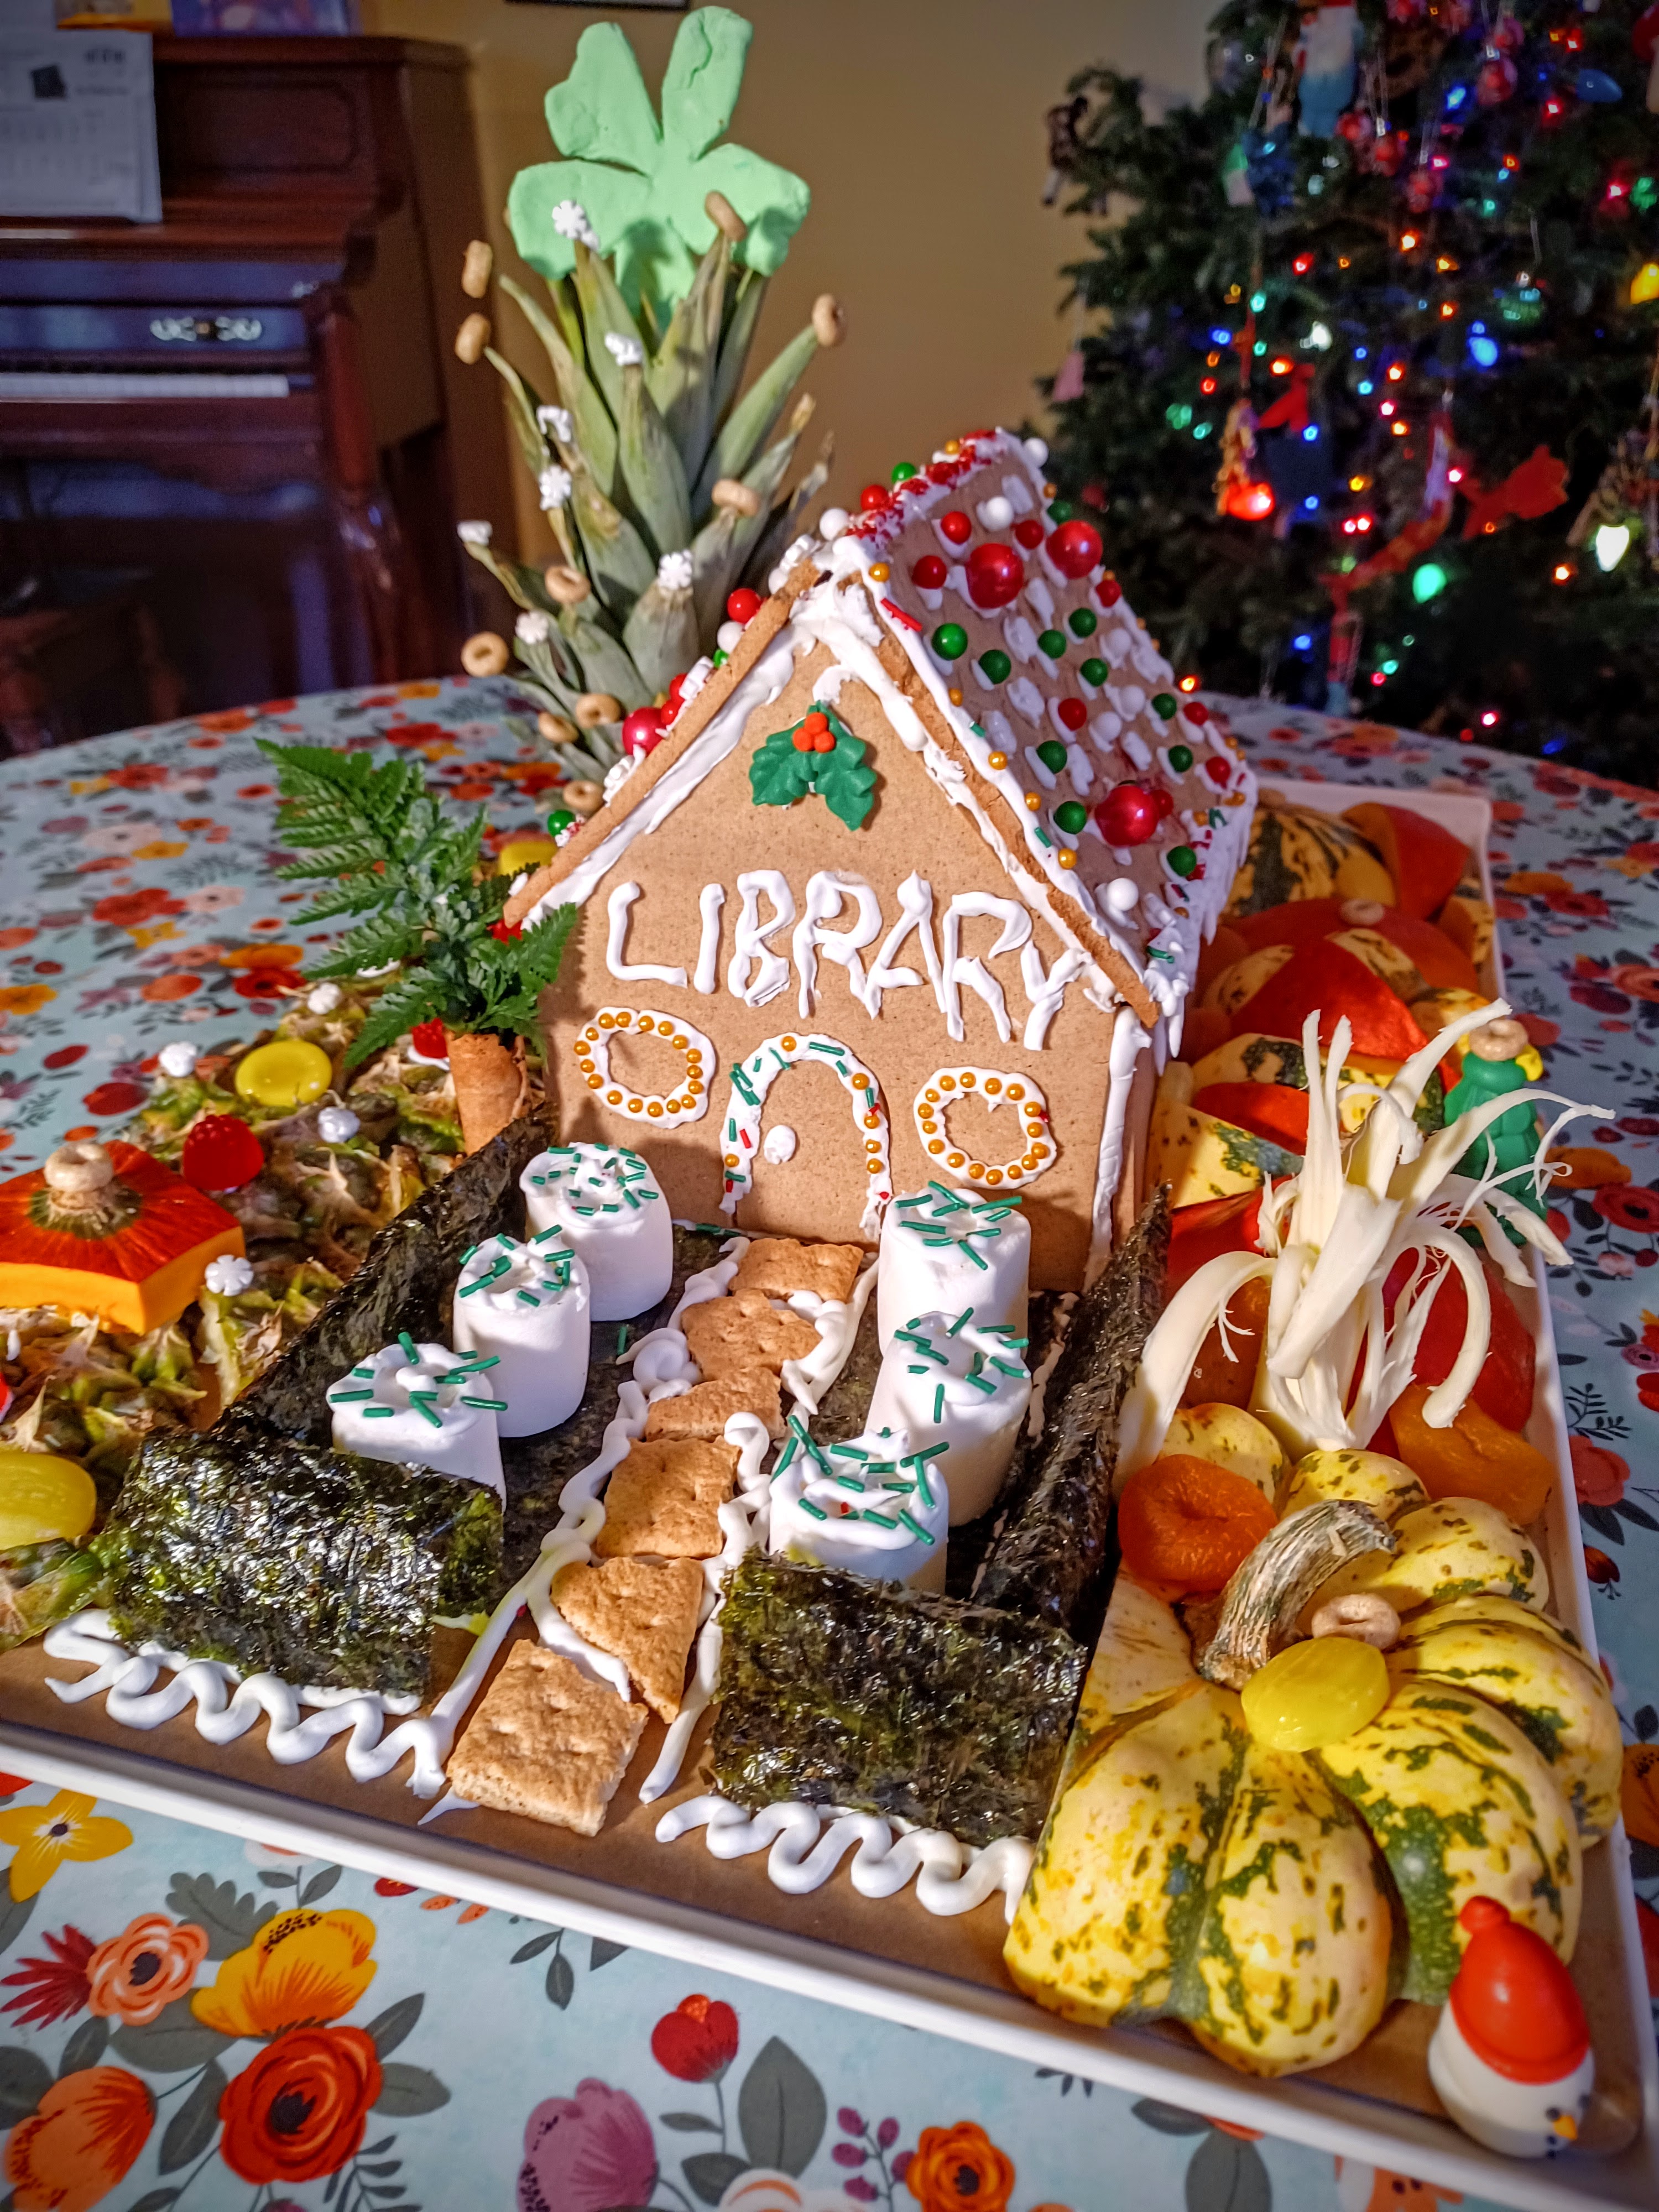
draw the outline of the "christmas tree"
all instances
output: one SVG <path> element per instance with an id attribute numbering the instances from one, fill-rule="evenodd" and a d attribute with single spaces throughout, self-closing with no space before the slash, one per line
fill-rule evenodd
<path id="1" fill-rule="evenodd" d="M 1057 422 L 1051 466 L 1070 497 L 1107 512 L 1113 559 L 1178 669 L 1208 685 L 1354 712 L 1654 783 L 1659 695 L 1659 422 L 1655 400 L 1659 258 L 1659 10 L 1616 0 L 1385 0 L 1289 9 L 1233 0 L 1212 21 L 1206 101 L 1149 120 L 1135 80 L 1090 69 L 1049 118 L 1055 169 L 1091 226 L 1092 256 L 1067 270 L 1090 330 L 1049 388 Z"/>

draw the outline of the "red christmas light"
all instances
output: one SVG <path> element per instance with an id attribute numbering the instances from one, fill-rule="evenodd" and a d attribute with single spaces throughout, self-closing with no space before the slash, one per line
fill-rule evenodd
<path id="1" fill-rule="evenodd" d="M 1310 274 L 1314 265 L 1314 256 L 1310 252 L 1304 252 L 1295 257 L 1292 263 L 1293 273 L 1299 276 Z"/>

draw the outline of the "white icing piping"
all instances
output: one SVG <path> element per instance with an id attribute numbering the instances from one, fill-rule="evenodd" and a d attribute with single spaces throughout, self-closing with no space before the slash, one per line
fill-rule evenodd
<path id="1" fill-rule="evenodd" d="M 820 1339 L 817 1348 L 801 1359 L 784 1361 L 781 1377 L 801 1416 L 808 1419 L 816 1415 L 823 1399 L 840 1376 L 853 1349 L 866 1307 L 877 1279 L 878 1267 L 873 1260 L 860 1271 L 848 1302 L 818 1300 L 811 1317 Z M 793 1297 L 787 1302 L 800 1311 Z"/>
<path id="2" fill-rule="evenodd" d="M 1091 1243 L 1085 1267 L 1085 1283 L 1092 1283 L 1106 1262 L 1114 1244 L 1112 1209 L 1122 1167 L 1125 1126 L 1136 1060 L 1152 1042 L 1130 1007 L 1123 1006 L 1115 1016 L 1109 1053 L 1106 1107 L 1103 1121 L 1093 1198 Z"/>
<path id="3" fill-rule="evenodd" d="M 633 905 L 641 895 L 639 884 L 629 880 L 613 886 L 607 902 L 608 921 L 606 965 L 611 976 L 623 981 L 650 981 L 684 989 L 688 981 L 686 969 L 649 963 L 629 963 L 626 957 L 626 942 Z"/>

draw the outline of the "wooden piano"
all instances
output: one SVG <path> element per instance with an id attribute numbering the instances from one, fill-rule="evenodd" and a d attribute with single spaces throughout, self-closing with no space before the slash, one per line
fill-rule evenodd
<path id="1" fill-rule="evenodd" d="M 454 668 L 478 572 L 456 544 L 455 520 L 510 512 L 508 461 L 495 379 L 454 359 L 462 252 L 483 228 L 464 52 L 404 38 L 156 39 L 155 62 L 164 219 L 159 225 L 0 218 L 0 585 L 39 574 L 62 604 L 137 585 L 154 613 L 191 712 L 353 683 L 429 675 Z"/>

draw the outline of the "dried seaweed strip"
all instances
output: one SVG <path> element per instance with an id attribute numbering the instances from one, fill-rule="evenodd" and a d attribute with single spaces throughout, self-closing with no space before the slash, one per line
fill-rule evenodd
<path id="1" fill-rule="evenodd" d="M 946 1830 L 975 1846 L 1009 1835 L 1036 1839 L 1047 1811 L 1083 1680 L 1086 1654 L 1060 1630 L 979 1606 L 750 1552 L 728 1579 L 719 1698 L 710 1747 L 715 1784 L 725 1796 L 750 1809 L 785 1798 L 846 1806 Z"/>
<path id="2" fill-rule="evenodd" d="M 853 1440 L 863 1434 L 882 1358 L 877 1322 L 877 1299 L 872 1293 L 866 1300 L 851 1352 L 841 1372 L 822 1401 L 811 1425 L 813 1438 L 822 1446 Z"/>
<path id="3" fill-rule="evenodd" d="M 966 1599 L 971 1597 L 988 1551 L 1005 1527 L 1008 1516 L 1007 1501 L 1025 1463 L 1022 1455 L 1033 1448 L 1024 1424 L 1021 1435 L 1001 1491 L 987 1511 L 974 1521 L 952 1525 L 949 1536 L 946 1589 L 950 1595 Z M 1060 1293 L 1047 1291 L 1030 1293 L 1027 1322 L 1030 1342 L 1023 1356 L 1035 1375 L 1054 1347 L 1056 1332 L 1063 1332 L 1072 1310 L 1069 1304 L 1062 1311 Z"/>
<path id="4" fill-rule="evenodd" d="M 1166 1186 L 1156 1192 L 1101 1274 L 1079 1299 L 1046 1395 L 1042 1437 L 1022 1443 L 1022 1460 L 1008 1492 L 1004 1526 L 988 1549 L 974 1594 L 977 1601 L 1052 1623 L 1091 1646 L 1103 1613 L 1110 1565 L 1111 1492 L 1117 1416 L 1162 1304 L 1170 1236 L 1169 1191 Z"/>
<path id="5" fill-rule="evenodd" d="M 151 1439 L 96 1547 L 111 1571 L 110 1612 L 122 1639 L 228 1662 L 246 1674 L 270 1670 L 291 1683 L 423 1694 L 428 1682 L 433 1616 L 470 1613 L 487 1605 L 500 1580 L 501 1516 L 493 1494 L 480 1486 L 418 1469 L 316 1449 L 273 1431 L 242 1428 L 234 1437 L 166 1435 Z"/>
<path id="6" fill-rule="evenodd" d="M 500 1231 L 518 1235 L 524 1225 L 519 1178 L 535 1154 L 556 1139 L 550 1118 L 539 1112 L 520 1117 L 378 1233 L 349 1282 L 330 1299 L 307 1329 L 217 1425 L 222 1433 L 256 1435 L 263 1425 L 318 1444 L 326 1443 L 331 1431 L 325 1389 L 341 1374 L 405 1330 L 418 1340 L 444 1340 L 453 1281 L 466 1249 Z"/>

